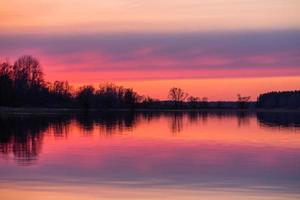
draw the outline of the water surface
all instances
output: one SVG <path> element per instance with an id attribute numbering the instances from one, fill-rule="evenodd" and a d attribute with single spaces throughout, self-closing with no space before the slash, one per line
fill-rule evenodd
<path id="1" fill-rule="evenodd" d="M 239 112 L 147 112 L 143 113 L 117 112 L 108 112 L 104 113 L 67 113 L 53 114 L 42 113 L 36 114 L 24 113 L 0 114 L 0 199 L 16 200 L 21 199 L 70 199 L 74 200 L 93 199 L 224 199 L 300 199 L 300 114 L 295 112 L 280 113 L 276 112 L 247 113 Z"/>

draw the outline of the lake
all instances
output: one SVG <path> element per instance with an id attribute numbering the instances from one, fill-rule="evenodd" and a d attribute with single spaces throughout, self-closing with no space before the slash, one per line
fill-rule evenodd
<path id="1" fill-rule="evenodd" d="M 60 199 L 67 200 L 100 199 L 175 199 L 181 200 L 203 199 L 207 200 L 224 199 L 237 200 L 270 199 L 274 200 L 300 199 L 300 113 L 294 112 L 185 112 L 135 112 L 115 111 L 111 112 L 71 113 L 66 112 L 54 113 L 28 113 L 24 112 L 2 113 L 0 117 L 0 200 L 45 200 Z"/>

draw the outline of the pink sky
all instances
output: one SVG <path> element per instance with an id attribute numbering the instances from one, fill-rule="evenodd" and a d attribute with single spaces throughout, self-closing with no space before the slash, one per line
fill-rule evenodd
<path id="1" fill-rule="evenodd" d="M 146 95 L 152 96 L 156 98 L 165 99 L 168 88 L 175 86 L 182 87 L 191 94 L 197 96 L 207 96 L 210 100 L 235 99 L 238 92 L 250 96 L 255 100 L 259 93 L 274 90 L 290 90 L 299 89 L 300 83 L 300 16 L 299 12 L 300 4 L 298 0 L 267 0 L 263 1 L 243 0 L 217 0 L 157 1 L 113 0 L 109 1 L 89 0 L 91 1 L 76 0 L 72 1 L 56 0 L 35 1 L 31 0 L 13 0 L 0 3 L 0 59 L 8 59 L 12 62 L 18 57 L 25 54 L 30 54 L 37 57 L 41 62 L 48 81 L 61 80 L 67 80 L 75 85 L 111 82 L 133 88 Z"/>

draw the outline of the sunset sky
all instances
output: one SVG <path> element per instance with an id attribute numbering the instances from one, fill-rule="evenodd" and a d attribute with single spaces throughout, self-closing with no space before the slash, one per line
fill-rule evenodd
<path id="1" fill-rule="evenodd" d="M 258 94 L 264 92 L 272 90 L 291 90 L 300 89 L 300 0 L 177 0 L 73 0 L 12 0 L 8 1 L 0 0 L 0 59 L 8 59 L 12 62 L 18 57 L 25 54 L 31 54 L 39 59 L 43 67 L 47 81 L 66 80 L 75 85 L 104 83 L 111 82 L 136 89 L 139 93 L 166 100 L 169 88 L 174 86 L 181 87 L 189 93 L 196 96 L 207 97 L 211 100 L 235 100 L 237 94 L 250 95 L 254 101 Z"/>

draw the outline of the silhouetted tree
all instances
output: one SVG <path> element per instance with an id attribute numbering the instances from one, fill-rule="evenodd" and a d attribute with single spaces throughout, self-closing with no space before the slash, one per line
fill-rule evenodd
<path id="1" fill-rule="evenodd" d="M 51 91 L 57 94 L 62 96 L 69 97 L 71 96 L 71 88 L 68 82 L 69 81 L 55 81 L 51 87 Z"/>
<path id="2" fill-rule="evenodd" d="M 208 108 L 208 98 L 207 97 L 203 97 L 200 103 L 201 103 L 201 107 L 204 108 Z"/>
<path id="3" fill-rule="evenodd" d="M 134 91 L 130 88 L 125 88 L 111 84 L 106 84 L 108 85 L 103 85 L 99 86 L 99 89 L 95 91 L 95 95 L 94 97 L 96 105 L 96 107 L 101 108 L 135 108 L 137 104 L 141 101 L 141 97 Z"/>
<path id="4" fill-rule="evenodd" d="M 187 100 L 188 100 L 189 105 L 193 108 L 197 108 L 198 103 L 200 100 L 200 98 L 199 97 L 189 96 Z"/>
<path id="5" fill-rule="evenodd" d="M 35 58 L 31 56 L 21 56 L 14 64 L 13 69 L 13 76 L 16 82 L 20 81 L 21 82 L 28 85 L 30 87 L 36 86 L 41 86 L 43 83 L 43 73 L 39 61 Z"/>
<path id="6" fill-rule="evenodd" d="M 162 108 L 161 104 L 160 106 L 161 103 L 162 102 L 156 99 L 154 99 L 148 96 L 143 98 L 141 104 L 140 102 L 140 107 L 143 108 L 151 109 Z"/>
<path id="7" fill-rule="evenodd" d="M 13 89 L 12 70 L 12 66 L 6 61 L 7 62 L 0 63 L 0 106 L 9 106 L 11 103 L 13 96 Z"/>
<path id="8" fill-rule="evenodd" d="M 138 103 L 141 98 L 137 93 L 132 90 L 134 89 L 125 89 L 124 96 L 124 101 L 126 105 L 132 109 L 135 108 L 136 104 Z"/>
<path id="9" fill-rule="evenodd" d="M 14 82 L 14 86 L 16 105 L 27 105 L 40 104 L 44 101 L 42 100 L 44 95 L 43 93 L 47 93 L 47 89 L 44 84 L 45 84 L 43 78 L 43 73 L 39 61 L 35 58 L 31 56 L 23 56 L 18 59 L 15 62 L 12 69 L 12 77 Z"/>
<path id="10" fill-rule="evenodd" d="M 50 93 L 52 97 L 53 104 L 55 103 L 59 105 L 57 106 L 61 105 L 65 107 L 68 105 L 72 104 L 72 89 L 68 82 L 69 81 L 55 81 L 54 83 L 49 85 L 48 88 L 49 86 Z"/>
<path id="11" fill-rule="evenodd" d="M 244 97 L 238 95 L 238 102 L 208 102 L 207 98 L 200 99 L 191 95 L 188 99 L 188 94 L 180 88 L 171 88 L 168 94 L 168 98 L 172 101 L 165 101 L 155 100 L 149 97 L 143 98 L 136 93 L 132 88 L 125 88 L 121 86 L 117 86 L 112 84 L 101 85 L 97 90 L 91 86 L 83 86 L 74 92 L 67 81 L 56 81 L 52 84 L 44 81 L 42 68 L 40 63 L 34 56 L 22 56 L 11 65 L 8 61 L 0 62 L 0 106 L 29 106 L 44 107 L 66 107 L 99 108 L 103 109 L 112 108 L 143 108 L 164 109 L 179 108 L 194 108 L 245 108 L 254 104 L 250 102 L 250 97 Z M 300 109 L 300 91 L 288 91 L 286 92 L 272 92 L 260 95 L 257 102 L 258 108 L 279 108 Z"/>
<path id="12" fill-rule="evenodd" d="M 114 108 L 121 107 L 123 106 L 124 88 L 122 87 L 116 86 L 113 84 L 106 84 L 108 85 L 103 85 L 99 86 L 99 89 L 95 92 L 96 94 L 97 107 L 106 108 Z"/>
<path id="13" fill-rule="evenodd" d="M 179 103 L 183 102 L 188 96 L 188 93 L 184 92 L 181 88 L 179 88 L 174 87 L 169 90 L 168 98 L 174 102 L 176 108 L 177 108 Z"/>
<path id="14" fill-rule="evenodd" d="M 257 102 L 257 106 L 260 108 L 265 108 L 269 109 L 274 108 L 280 108 L 295 109 L 299 109 L 300 107 L 300 91 L 286 91 L 284 92 L 273 92 L 262 94 L 259 97 Z"/>
<path id="15" fill-rule="evenodd" d="M 92 107 L 94 94 L 94 90 L 95 90 L 93 86 L 84 86 L 80 88 L 78 92 L 76 97 L 81 107 L 85 108 L 86 109 L 90 109 L 88 108 Z"/>
<path id="16" fill-rule="evenodd" d="M 243 109 L 247 108 L 247 103 L 250 101 L 251 97 L 249 96 L 243 97 L 239 94 L 237 95 L 238 99 L 238 102 L 239 108 Z"/>

